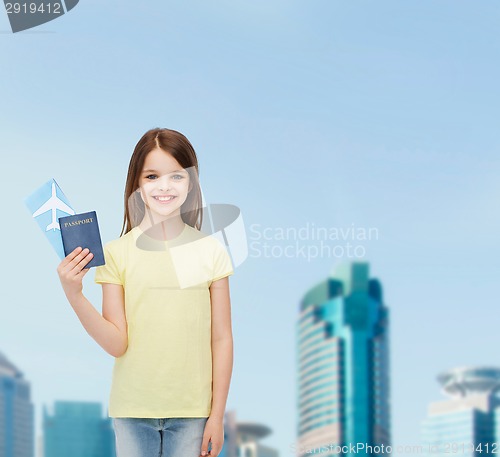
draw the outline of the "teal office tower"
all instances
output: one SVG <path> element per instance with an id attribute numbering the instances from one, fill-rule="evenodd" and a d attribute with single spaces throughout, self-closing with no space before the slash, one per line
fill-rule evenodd
<path id="1" fill-rule="evenodd" d="M 82 402 L 56 401 L 54 409 L 54 414 L 50 415 L 44 406 L 43 427 L 44 457 L 115 457 L 114 434 L 110 418 L 101 416 L 101 404 L 92 402 Z"/>
<path id="2" fill-rule="evenodd" d="M 0 457 L 34 457 L 34 408 L 30 396 L 30 385 L 23 375 L 21 371 L 2 354 L 0 352 Z"/>
<path id="3" fill-rule="evenodd" d="M 298 414 L 296 453 L 298 457 L 313 455 L 353 454 L 357 456 L 387 454 L 390 447 L 389 330 L 388 310 L 383 302 L 381 283 L 377 279 L 369 279 L 369 267 L 367 263 L 351 263 L 339 267 L 333 275 L 309 290 L 301 302 L 299 319 L 297 324 Z"/>
<path id="4" fill-rule="evenodd" d="M 453 454 L 467 457 L 482 456 L 487 454 L 496 455 L 500 452 L 500 368 L 484 366 L 478 367 L 458 367 L 442 373 L 437 377 L 443 391 L 450 399 L 431 403 L 428 410 L 428 417 L 422 422 L 422 457 L 434 457 Z"/>

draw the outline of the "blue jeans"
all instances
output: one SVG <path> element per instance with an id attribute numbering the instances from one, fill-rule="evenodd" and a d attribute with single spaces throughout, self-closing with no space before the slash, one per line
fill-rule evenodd
<path id="1" fill-rule="evenodd" d="M 206 422 L 208 418 L 167 418 L 163 419 L 143 418 L 113 418 L 113 423 L 116 439 L 116 457 L 199 457 L 201 453 L 202 440 Z"/>

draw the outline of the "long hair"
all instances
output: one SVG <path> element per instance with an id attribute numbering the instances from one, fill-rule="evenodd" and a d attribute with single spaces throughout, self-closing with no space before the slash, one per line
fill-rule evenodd
<path id="1" fill-rule="evenodd" d="M 181 216 L 183 221 L 194 228 L 201 229 L 203 215 L 201 191 L 199 183 L 199 170 L 197 157 L 194 148 L 184 135 L 176 130 L 155 128 L 148 131 L 144 134 L 137 144 L 130 160 L 124 194 L 124 217 L 121 236 L 127 233 L 134 227 L 140 224 L 145 214 L 145 205 L 137 189 L 139 188 L 139 180 L 144 164 L 146 156 L 154 149 L 159 148 L 171 155 L 188 173 L 192 187 L 185 201 L 181 207 Z"/>

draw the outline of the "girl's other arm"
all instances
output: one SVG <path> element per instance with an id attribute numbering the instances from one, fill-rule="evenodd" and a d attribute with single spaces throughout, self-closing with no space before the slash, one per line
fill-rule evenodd
<path id="1" fill-rule="evenodd" d="M 92 254 L 86 249 L 77 248 L 60 263 L 57 270 L 66 296 L 71 305 L 88 334 L 107 352 L 114 357 L 119 357 L 125 353 L 128 345 L 127 326 L 125 314 L 123 286 L 114 284 L 102 284 L 103 293 L 102 316 L 83 294 L 82 279 L 89 270 L 84 268 L 92 258 Z"/>
<path id="2" fill-rule="evenodd" d="M 211 416 L 216 416 L 222 419 L 224 415 L 231 377 L 233 364 L 233 342 L 231 320 L 230 297 L 228 276 L 219 280 L 213 282 L 210 288 L 212 315 L 212 347 L 213 369 L 213 398 L 212 403 Z"/>
<path id="3" fill-rule="evenodd" d="M 233 342 L 231 320 L 229 284 L 228 276 L 212 283 L 210 287 L 212 328 L 211 336 L 212 340 L 212 402 L 211 413 L 206 425 L 202 444 L 201 455 L 207 455 L 208 442 L 211 441 L 211 455 L 218 455 L 222 447 L 224 439 L 223 432 L 223 422 L 233 365 Z"/>

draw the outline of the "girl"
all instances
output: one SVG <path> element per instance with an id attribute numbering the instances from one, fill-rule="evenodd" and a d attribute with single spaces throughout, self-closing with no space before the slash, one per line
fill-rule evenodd
<path id="1" fill-rule="evenodd" d="M 154 129 L 145 133 L 136 146 L 129 165 L 125 191 L 125 211 L 122 232 L 119 238 L 104 245 L 105 265 L 96 268 L 95 282 L 102 284 L 102 316 L 83 295 L 82 279 L 90 269 L 84 268 L 93 256 L 88 249 L 77 248 L 59 264 L 58 273 L 67 298 L 85 329 L 103 349 L 115 357 L 108 415 L 113 418 L 118 457 L 179 457 L 218 456 L 223 443 L 223 419 L 233 365 L 233 348 L 228 277 L 233 271 L 230 259 L 222 243 L 200 231 L 202 219 L 201 191 L 198 181 L 198 163 L 194 149 L 186 137 L 177 131 L 166 129 Z"/>

